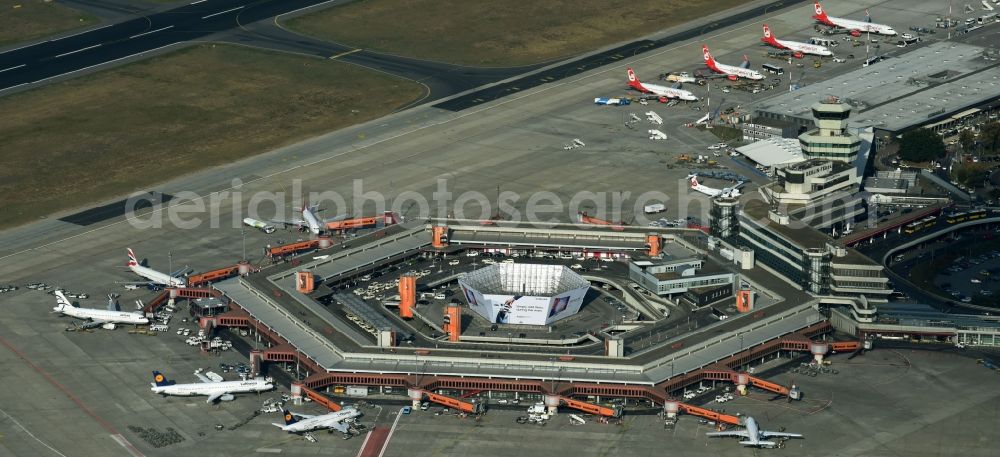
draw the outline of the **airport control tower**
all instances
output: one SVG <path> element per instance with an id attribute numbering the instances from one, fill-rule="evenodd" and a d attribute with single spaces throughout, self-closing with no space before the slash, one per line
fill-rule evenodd
<path id="1" fill-rule="evenodd" d="M 847 130 L 847 121 L 851 112 L 851 106 L 841 102 L 835 97 L 830 97 L 825 100 L 811 106 L 817 128 L 803 133 L 799 137 L 803 155 L 808 158 L 817 158 L 854 163 L 858 156 L 861 142 L 860 138 Z"/>

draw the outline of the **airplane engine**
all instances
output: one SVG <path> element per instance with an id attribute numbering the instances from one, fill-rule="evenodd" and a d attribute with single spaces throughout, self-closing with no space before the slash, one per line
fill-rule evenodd
<path id="1" fill-rule="evenodd" d="M 221 401 L 233 401 L 235 398 L 235 396 L 231 394 L 224 394 L 218 399 Z"/>
<path id="2" fill-rule="evenodd" d="M 116 324 L 112 323 L 106 323 L 102 325 L 102 329 L 113 330 L 116 328 Z"/>

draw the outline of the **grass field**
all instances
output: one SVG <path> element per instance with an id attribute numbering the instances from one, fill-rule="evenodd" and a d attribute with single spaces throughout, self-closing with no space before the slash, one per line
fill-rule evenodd
<path id="1" fill-rule="evenodd" d="M 530 2 L 509 0 L 492 2 L 457 0 L 360 0 L 343 6 L 338 6 L 287 21 L 286 27 L 301 33 L 358 47 L 407 56 L 474 66 L 511 66 L 531 64 L 568 57 L 618 42 L 639 37 L 704 16 L 707 11 L 718 11 L 745 3 L 741 0 L 555 0 Z"/>
<path id="2" fill-rule="evenodd" d="M 51 1 L 37 0 L 0 0 L 0 46 L 4 46 L 19 42 L 23 42 L 96 23 L 96 19 L 78 11 Z"/>
<path id="3" fill-rule="evenodd" d="M 61 210 L 132 192 L 195 170 L 229 162 L 353 124 L 383 116 L 422 97 L 424 89 L 420 85 L 338 62 L 255 50 L 236 46 L 202 45 L 122 67 L 0 99 L 0 132 L 0 207 L 5 217 L 0 220 L 0 227 L 10 227 Z"/>

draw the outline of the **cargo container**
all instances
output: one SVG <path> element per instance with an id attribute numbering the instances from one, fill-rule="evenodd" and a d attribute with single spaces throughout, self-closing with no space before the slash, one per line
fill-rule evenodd
<path id="1" fill-rule="evenodd" d="M 364 386 L 346 386 L 346 395 L 354 397 L 364 397 L 368 396 L 369 391 L 368 387 Z"/>

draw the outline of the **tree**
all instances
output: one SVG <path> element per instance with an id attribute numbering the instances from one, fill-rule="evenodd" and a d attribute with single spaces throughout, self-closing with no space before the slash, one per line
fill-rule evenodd
<path id="1" fill-rule="evenodd" d="M 989 167 L 982 163 L 962 163 L 954 166 L 952 172 L 954 179 L 970 188 L 977 188 L 982 187 L 989 174 Z"/>
<path id="2" fill-rule="evenodd" d="M 945 146 L 943 141 L 939 135 L 928 129 L 921 128 L 910 131 L 904 134 L 900 142 L 900 157 L 904 160 L 912 162 L 926 162 L 940 158 L 945 155 Z"/>
<path id="3" fill-rule="evenodd" d="M 975 144 L 976 140 L 975 134 L 970 130 L 963 130 L 960 134 L 958 140 L 962 147 L 963 151 L 967 152 L 967 153 L 971 152 Z"/>
<path id="4" fill-rule="evenodd" d="M 980 131 L 979 138 L 980 143 L 987 154 L 996 154 L 1000 153 L 1000 122 L 996 121 L 992 121 L 983 125 Z"/>

